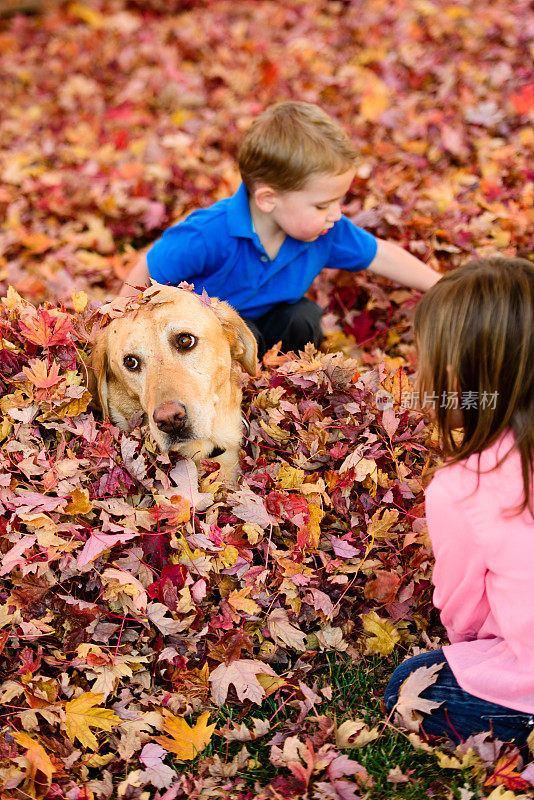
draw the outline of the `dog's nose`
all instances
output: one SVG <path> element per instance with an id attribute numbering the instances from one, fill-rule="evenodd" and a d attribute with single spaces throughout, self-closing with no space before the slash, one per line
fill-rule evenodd
<path id="1" fill-rule="evenodd" d="M 159 406 L 154 410 L 153 415 L 154 422 L 160 430 L 166 433 L 174 433 L 179 431 L 184 425 L 187 416 L 185 406 L 178 402 L 167 402 Z"/>

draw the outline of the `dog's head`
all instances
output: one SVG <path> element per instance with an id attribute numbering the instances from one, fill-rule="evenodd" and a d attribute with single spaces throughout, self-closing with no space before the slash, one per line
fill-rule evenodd
<path id="1" fill-rule="evenodd" d="M 250 375 L 256 375 L 257 348 L 255 338 L 241 317 L 227 303 L 214 299 L 207 301 L 189 291 L 173 287 L 152 287 L 149 301 L 114 320 L 97 334 L 90 360 L 90 386 L 95 402 L 106 416 L 122 429 L 128 429 L 130 420 L 141 412 L 145 413 L 153 436 L 163 451 L 182 448 L 187 442 L 201 440 L 222 441 L 227 433 L 229 439 L 239 437 L 241 429 L 233 431 L 239 418 L 241 395 L 233 368 L 239 362 Z"/>

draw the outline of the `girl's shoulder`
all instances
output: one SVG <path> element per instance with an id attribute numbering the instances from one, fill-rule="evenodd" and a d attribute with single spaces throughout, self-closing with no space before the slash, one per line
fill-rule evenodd
<path id="1" fill-rule="evenodd" d="M 515 446 L 514 435 L 508 430 L 494 443 L 480 453 L 474 454 L 462 461 L 452 464 L 446 464 L 438 469 L 426 492 L 445 489 L 458 498 L 464 497 L 468 498 L 474 492 L 485 492 L 492 493 L 496 491 L 500 494 L 505 487 L 507 491 L 512 491 L 514 487 L 520 488 L 522 484 L 522 473 L 519 453 Z"/>

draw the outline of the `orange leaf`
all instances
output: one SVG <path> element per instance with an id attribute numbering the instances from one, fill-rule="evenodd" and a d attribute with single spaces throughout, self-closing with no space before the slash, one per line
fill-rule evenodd
<path id="1" fill-rule="evenodd" d="M 33 360 L 28 368 L 25 366 L 21 369 L 35 387 L 43 389 L 48 388 L 60 382 L 62 378 L 59 373 L 59 365 L 54 360 L 50 365 L 50 372 L 48 368 L 46 361 L 42 360 Z"/>
<path id="2" fill-rule="evenodd" d="M 530 783 L 521 776 L 516 770 L 520 756 L 518 752 L 517 754 L 512 756 L 508 755 L 500 758 L 495 765 L 494 772 L 485 782 L 485 786 L 492 786 L 503 785 L 508 789 L 514 791 L 520 791 L 530 787 Z"/>
<path id="3" fill-rule="evenodd" d="M 165 737 L 155 737 L 155 741 L 170 752 L 175 753 L 178 758 L 184 761 L 193 759 L 202 752 L 211 740 L 216 724 L 208 725 L 209 711 L 202 714 L 194 726 L 190 727 L 184 718 L 175 716 L 168 712 L 164 711 L 165 720 L 163 729 L 173 738 Z"/>
<path id="4" fill-rule="evenodd" d="M 60 311 L 53 314 L 43 309 L 39 309 L 37 313 L 33 318 L 29 318 L 26 322 L 21 320 L 20 325 L 20 331 L 26 340 L 34 344 L 44 347 L 56 346 L 70 343 L 68 336 L 72 327 L 71 322 L 68 316 Z"/>
<path id="5" fill-rule="evenodd" d="M 12 735 L 15 740 L 22 748 L 26 749 L 25 757 L 28 763 L 28 769 L 24 786 L 24 790 L 29 796 L 36 797 L 42 797 L 47 794 L 49 788 L 52 780 L 52 773 L 56 771 L 50 758 L 42 746 L 25 732 L 19 732 Z"/>

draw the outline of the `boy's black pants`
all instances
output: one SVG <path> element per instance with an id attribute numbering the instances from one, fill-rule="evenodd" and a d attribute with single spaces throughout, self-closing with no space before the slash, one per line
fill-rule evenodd
<path id="1" fill-rule="evenodd" d="M 321 325 L 323 310 L 318 304 L 306 298 L 303 298 L 295 303 L 282 302 L 260 317 L 254 320 L 244 317 L 245 321 L 257 340 L 258 346 L 258 357 L 261 361 L 266 351 L 279 341 L 282 343 L 281 348 L 283 352 L 293 351 L 296 353 L 302 350 L 308 342 L 312 342 L 317 348 L 321 342 L 323 337 Z"/>

